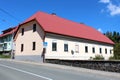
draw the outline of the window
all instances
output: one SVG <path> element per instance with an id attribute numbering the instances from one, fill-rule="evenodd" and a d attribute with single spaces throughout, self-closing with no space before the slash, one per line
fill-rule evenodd
<path id="1" fill-rule="evenodd" d="M 78 53 L 79 53 L 79 45 L 75 45 L 75 52 Z"/>
<path id="2" fill-rule="evenodd" d="M 102 53 L 102 48 L 99 49 L 100 53 Z"/>
<path id="3" fill-rule="evenodd" d="M 11 38 L 14 37 L 10 35 L 9 37 L 8 35 L 8 41 L 11 41 Z"/>
<path id="4" fill-rule="evenodd" d="M 107 49 L 105 47 L 105 54 L 107 54 Z"/>
<path id="5" fill-rule="evenodd" d="M 33 24 L 33 32 L 37 31 L 36 30 L 36 24 Z"/>
<path id="6" fill-rule="evenodd" d="M 54 42 L 52 44 L 52 51 L 57 51 L 57 44 L 58 43 Z"/>
<path id="7" fill-rule="evenodd" d="M 4 43 L 4 49 L 7 49 L 7 43 Z"/>
<path id="8" fill-rule="evenodd" d="M 24 46 L 25 45 L 21 44 L 21 52 L 23 52 Z"/>
<path id="9" fill-rule="evenodd" d="M 88 46 L 85 46 L 85 52 L 88 53 Z"/>
<path id="10" fill-rule="evenodd" d="M 93 46 L 92 51 L 94 54 L 95 52 L 95 48 Z"/>
<path id="11" fill-rule="evenodd" d="M 36 42 L 33 42 L 33 46 L 32 50 L 35 50 L 36 48 Z"/>
<path id="12" fill-rule="evenodd" d="M 24 35 L 24 28 L 22 28 L 22 35 Z"/>
<path id="13" fill-rule="evenodd" d="M 64 44 L 64 52 L 68 52 L 68 44 Z"/>
<path id="14" fill-rule="evenodd" d="M 112 50 L 110 50 L 110 54 L 112 54 Z"/>

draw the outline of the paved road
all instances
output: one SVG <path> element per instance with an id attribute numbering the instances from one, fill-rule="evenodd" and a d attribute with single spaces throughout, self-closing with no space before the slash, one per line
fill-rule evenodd
<path id="1" fill-rule="evenodd" d="M 25 63 L 12 61 L 4 60 L 0 60 L 0 80 L 120 80 L 120 75 L 117 73 L 113 73 L 98 71 L 99 72 L 95 71 L 90 70 L 92 71 L 90 72 L 86 70 L 86 72 L 84 69 L 80 70 L 75 69 L 71 67 L 59 66 L 60 65 L 55 66 L 57 65 L 48 65 L 46 64 L 40 65 Z"/>

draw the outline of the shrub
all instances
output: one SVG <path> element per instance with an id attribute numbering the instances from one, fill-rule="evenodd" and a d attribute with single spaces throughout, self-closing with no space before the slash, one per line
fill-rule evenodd
<path id="1" fill-rule="evenodd" d="M 92 55 L 89 60 L 93 60 L 93 59 Z"/>
<path id="2" fill-rule="evenodd" d="M 94 55 L 96 56 L 92 59 L 95 60 L 104 60 L 104 57 L 101 55 Z"/>
<path id="3" fill-rule="evenodd" d="M 110 56 L 109 59 L 110 60 L 115 60 L 115 57 L 114 56 Z"/>
<path id="4" fill-rule="evenodd" d="M 10 58 L 10 55 L 1 55 L 0 53 L 0 58 Z"/>
<path id="5" fill-rule="evenodd" d="M 114 57 L 116 60 L 120 60 L 120 42 L 118 43 L 116 43 L 114 49 Z"/>

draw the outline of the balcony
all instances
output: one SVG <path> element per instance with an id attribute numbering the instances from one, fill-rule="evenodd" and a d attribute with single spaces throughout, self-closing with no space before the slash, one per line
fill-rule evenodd
<path id="1" fill-rule="evenodd" d="M 11 42 L 3 42 L 5 43 L 0 43 L 0 51 L 10 51 L 11 49 Z"/>

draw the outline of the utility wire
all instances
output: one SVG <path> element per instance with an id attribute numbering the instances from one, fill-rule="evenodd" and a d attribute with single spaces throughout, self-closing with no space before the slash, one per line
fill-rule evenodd
<path id="1" fill-rule="evenodd" d="M 0 18 L 0 21 L 4 22 L 8 24 L 9 26 L 13 25 L 11 23 L 4 19 Z"/>
<path id="2" fill-rule="evenodd" d="M 4 12 L 5 13 L 16 20 L 16 21 L 21 22 L 19 19 L 12 15 L 8 12 L 1 8 L 0 7 L 0 11 Z"/>

